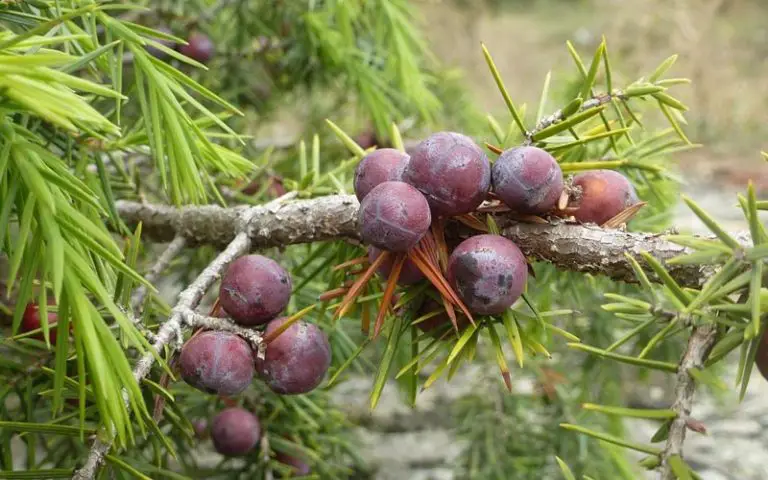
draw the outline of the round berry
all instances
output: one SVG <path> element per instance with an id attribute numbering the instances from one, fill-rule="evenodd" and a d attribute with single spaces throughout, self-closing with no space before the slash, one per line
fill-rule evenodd
<path id="1" fill-rule="evenodd" d="M 492 166 L 492 181 L 494 192 L 507 206 L 517 212 L 525 214 L 538 215 L 546 213 L 554 208 L 564 189 L 564 184 L 562 170 L 553 156 L 543 149 L 530 146 L 524 146 L 510 149 L 503 152 Z"/>
<path id="2" fill-rule="evenodd" d="M 291 325 L 268 343 L 264 359 L 255 358 L 256 369 L 260 377 L 272 391 L 284 395 L 293 395 L 307 393 L 319 386 L 331 364 L 331 349 L 326 335 L 317 325 L 299 320 Z M 269 335 L 286 322 L 289 318 L 282 317 L 269 322 L 264 335 Z"/>
<path id="3" fill-rule="evenodd" d="M 207 36 L 198 32 L 193 32 L 187 40 L 187 45 L 179 45 L 179 52 L 188 57 L 201 63 L 207 63 L 213 56 L 215 52 L 215 48 L 211 39 Z"/>
<path id="4" fill-rule="evenodd" d="M 468 309 L 473 313 L 484 315 L 499 314 L 514 304 L 521 295 L 527 281 L 527 262 L 521 250 L 511 241 L 499 235 L 484 234 L 475 236 L 461 242 L 451 254 L 448 264 L 447 273 L 448 280 Z"/>
<path id="5" fill-rule="evenodd" d="M 235 322 L 241 325 L 250 326 L 262 325 L 275 318 L 284 310 L 289 303 L 293 286 L 290 274 L 274 260 L 261 255 L 253 254 L 242 256 L 233 261 L 222 278 L 219 293 L 220 305 Z"/>
<path id="6" fill-rule="evenodd" d="M 410 157 L 406 154 L 394 148 L 382 148 L 374 151 L 368 154 L 360 161 L 355 170 L 354 185 L 354 191 L 359 201 L 362 201 L 365 196 L 376 186 L 386 181 L 401 181 L 403 172 L 408 162 Z"/>
<path id="7" fill-rule="evenodd" d="M 29 332 L 34 330 L 41 329 L 41 321 L 39 306 L 33 303 L 29 303 L 26 307 L 23 314 L 20 329 L 21 332 Z M 57 338 L 57 313 L 50 311 L 47 313 L 49 329 L 49 338 L 51 345 L 55 345 Z M 44 335 L 42 329 L 39 333 L 32 335 L 32 338 L 42 341 L 44 341 Z"/>
<path id="8" fill-rule="evenodd" d="M 226 456 L 239 456 L 247 454 L 256 447 L 261 437 L 261 427 L 258 418 L 246 409 L 236 407 L 232 407 L 223 410 L 213 418 L 210 431 L 211 440 L 217 452 Z"/>
<path id="9" fill-rule="evenodd" d="M 407 257 L 400 272 L 397 283 L 401 285 L 412 285 L 424 279 L 424 276 L 420 269 Z M 377 271 L 384 279 L 388 279 L 394 265 L 394 258 L 390 256 L 382 262 Z M 371 245 L 368 249 L 368 260 L 372 263 L 378 258 L 383 250 Z"/>
<path id="10" fill-rule="evenodd" d="M 416 245 L 427 232 L 431 223 L 431 215 L 429 205 L 424 196 L 414 187 L 403 182 L 393 181 L 386 181 L 373 188 L 361 202 L 358 214 L 358 220 L 362 240 L 367 244 L 375 246 L 381 249 L 396 252 L 404 252 Z"/>
<path id="11" fill-rule="evenodd" d="M 182 348 L 179 359 L 180 370 L 182 379 L 191 386 L 206 393 L 231 396 L 243 392 L 252 381 L 254 374 L 254 353 L 249 344 L 242 338 L 232 333 L 224 331 L 202 331 L 187 341 Z"/>
<path id="12" fill-rule="evenodd" d="M 580 194 L 577 193 L 576 208 L 572 215 L 581 223 L 589 223 L 602 224 L 639 201 L 634 187 L 628 179 L 620 173 L 612 170 L 596 170 L 582 173 L 574 177 L 573 185 L 580 188 Z"/>
<path id="13" fill-rule="evenodd" d="M 410 160 L 403 174 L 403 181 L 412 185 L 424 194 L 434 214 L 444 216 L 460 215 L 474 211 L 485 199 L 489 190 L 491 181 L 490 164 L 488 158 L 481 148 L 468 136 L 453 132 L 441 132 L 431 135 L 420 143 L 413 149 Z"/>

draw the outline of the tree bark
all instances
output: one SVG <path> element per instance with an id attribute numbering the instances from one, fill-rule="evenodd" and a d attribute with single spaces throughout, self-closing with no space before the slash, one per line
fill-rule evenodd
<path id="1" fill-rule="evenodd" d="M 296 200 L 284 203 L 278 211 L 268 207 L 237 206 L 226 208 L 215 206 L 192 206 L 180 208 L 123 201 L 117 203 L 118 212 L 130 227 L 142 222 L 144 235 L 156 241 L 170 241 L 178 235 L 184 237 L 189 245 L 204 244 L 225 247 L 235 236 L 241 216 L 251 207 L 247 230 L 253 249 L 332 240 L 359 241 L 357 218 L 359 203 L 354 195 L 332 195 L 313 199 Z M 625 253 L 632 255 L 642 266 L 651 280 L 658 282 L 658 278 L 638 254 L 645 250 L 664 264 L 667 260 L 692 250 L 665 240 L 662 234 L 638 233 L 563 222 L 547 224 L 514 222 L 502 213 L 495 216 L 503 235 L 516 243 L 531 260 L 550 262 L 559 268 L 579 272 L 605 275 L 615 280 L 635 283 L 635 276 Z M 698 288 L 712 272 L 710 268 L 697 265 L 665 265 L 674 279 L 683 286 Z M 480 233 L 452 220 L 447 226 L 450 235 L 459 239 Z"/>

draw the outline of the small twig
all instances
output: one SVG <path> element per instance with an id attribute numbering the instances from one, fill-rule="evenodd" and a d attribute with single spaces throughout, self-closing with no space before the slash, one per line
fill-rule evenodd
<path id="1" fill-rule="evenodd" d="M 534 129 L 525 133 L 524 145 L 530 145 L 534 143 L 533 136 L 540 131 L 564 119 L 563 110 L 561 109 L 548 116 L 541 119 L 537 124 Z M 593 108 L 596 108 L 611 101 L 615 98 L 624 98 L 624 92 L 620 90 L 616 90 L 610 94 L 603 94 L 589 99 L 583 102 L 579 109 L 575 113 L 580 113 Z"/>
<path id="2" fill-rule="evenodd" d="M 272 469 L 268 466 L 269 458 L 269 450 L 270 452 L 268 433 L 264 431 L 260 442 L 260 446 L 262 453 L 262 458 L 264 462 L 265 466 L 265 476 L 264 480 L 273 480 L 274 476 Z"/>
<path id="3" fill-rule="evenodd" d="M 677 479 L 668 462 L 669 458 L 674 455 L 682 456 L 682 449 L 688 427 L 695 389 L 695 381 L 688 371 L 692 368 L 701 368 L 714 345 L 717 335 L 716 325 L 705 325 L 694 328 L 678 368 L 675 390 L 675 398 L 672 408 L 677 414 L 670 426 L 666 445 L 661 457 L 661 471 L 660 476 L 661 480 L 673 480 Z"/>
<path id="4" fill-rule="evenodd" d="M 218 280 L 221 274 L 231 262 L 248 251 L 251 246 L 250 234 L 251 220 L 255 210 L 263 208 L 276 213 L 282 201 L 293 197 L 296 193 L 285 195 L 268 203 L 262 207 L 241 210 L 234 228 L 239 232 L 229 244 L 198 276 L 188 287 L 181 292 L 168 320 L 163 324 L 155 337 L 152 347 L 159 355 L 167 345 L 171 346 L 171 354 L 177 346 L 171 343 L 175 340 L 180 340 L 181 329 L 188 321 L 194 324 L 213 325 L 233 331 L 244 333 L 242 328 L 230 323 L 225 319 L 215 319 L 194 313 L 208 289 Z M 89 480 L 93 479 L 114 441 L 115 434 L 113 431 L 108 438 L 99 435 L 94 442 L 84 465 L 73 473 L 72 480 Z M 156 357 L 148 351 L 137 363 L 133 371 L 134 378 L 138 382 L 148 375 Z M 259 335 L 252 331 L 245 337 L 257 344 L 259 355 L 263 357 L 264 347 Z M 127 408 L 129 408 L 127 391 L 123 388 L 122 395 Z"/>
<path id="5" fill-rule="evenodd" d="M 183 236 L 177 235 L 170 243 L 144 277 L 149 283 L 154 283 L 186 245 L 186 240 Z M 134 312 L 140 315 L 143 309 L 142 306 L 147 293 L 147 288 L 142 285 L 137 288 L 131 299 L 131 306 Z"/>

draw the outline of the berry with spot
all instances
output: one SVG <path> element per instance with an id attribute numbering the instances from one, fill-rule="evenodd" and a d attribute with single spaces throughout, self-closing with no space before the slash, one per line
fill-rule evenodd
<path id="1" fill-rule="evenodd" d="M 611 170 L 596 170 L 582 173 L 574 177 L 573 185 L 581 190 L 577 195 L 573 215 L 579 222 L 602 224 L 615 216 L 627 208 L 639 202 L 635 189 L 627 177 L 618 172 Z"/>
<path id="2" fill-rule="evenodd" d="M 365 196 L 376 186 L 386 181 L 401 181 L 404 169 L 408 163 L 410 157 L 406 154 L 394 148 L 383 148 L 375 150 L 364 157 L 358 164 L 355 171 L 354 184 L 354 191 L 359 201 L 362 201 Z"/>
<path id="3" fill-rule="evenodd" d="M 521 295 L 527 282 L 528 269 L 526 260 L 520 249 L 511 241 L 499 235 L 484 234 L 471 237 L 459 244 L 450 255 L 447 270 L 448 280 L 470 312 L 482 315 L 490 315 L 499 314 L 514 304 Z"/>
<path id="4" fill-rule="evenodd" d="M 367 244 L 393 252 L 404 252 L 416 245 L 427 232 L 431 223 L 431 212 L 426 198 L 415 188 L 407 183 L 395 181 L 386 181 L 373 188 L 361 202 L 358 214 L 358 222 L 362 240 Z"/>
<path id="5" fill-rule="evenodd" d="M 400 285 L 411 285 L 417 283 L 425 278 L 420 269 L 407 257 L 400 272 L 397 283 Z M 394 258 L 390 256 L 382 262 L 377 271 L 384 279 L 388 279 L 394 265 Z M 368 249 L 368 256 L 369 262 L 373 263 L 380 255 L 383 250 L 371 245 Z"/>
<path id="6" fill-rule="evenodd" d="M 186 45 L 180 45 L 178 49 L 180 53 L 196 61 L 204 64 L 210 61 L 215 53 L 215 47 L 212 40 L 207 36 L 199 32 L 194 32 L 188 37 Z"/>
<path id="7" fill-rule="evenodd" d="M 219 293 L 219 301 L 221 306 L 236 323 L 246 326 L 262 325 L 277 317 L 287 306 L 290 300 L 293 286 L 290 274 L 274 260 L 258 254 L 240 256 L 230 264 L 222 278 Z"/>
<path id="8" fill-rule="evenodd" d="M 545 150 L 531 146 L 524 146 L 510 149 L 503 152 L 492 166 L 492 184 L 495 193 L 506 205 L 515 211 L 525 214 L 540 215 L 551 211 L 556 205 L 564 189 L 563 173 L 555 158 Z"/>
<path id="9" fill-rule="evenodd" d="M 231 407 L 223 410 L 213 418 L 211 423 L 210 434 L 213 445 L 217 452 L 226 456 L 242 456 L 252 451 L 257 445 L 261 437 L 261 426 L 257 417 L 247 410 L 239 407 Z"/>
<path id="10" fill-rule="evenodd" d="M 331 364 L 331 349 L 326 335 L 317 325 L 303 321 L 297 320 L 268 343 L 264 359 L 256 358 L 255 363 L 258 374 L 271 390 L 282 395 L 293 395 L 307 393 L 319 386 Z M 288 317 L 281 317 L 270 322 L 267 326 L 264 336 L 269 336 L 287 321 Z"/>
<path id="11" fill-rule="evenodd" d="M 481 148 L 468 136 L 453 132 L 438 132 L 430 136 L 418 144 L 412 151 L 410 160 L 403 174 L 403 181 L 412 185 L 423 193 L 435 215 L 448 216 L 460 215 L 474 211 L 485 199 L 490 188 L 491 180 L 490 162 Z"/>
<path id="12" fill-rule="evenodd" d="M 225 331 L 202 331 L 190 339 L 183 345 L 179 358 L 179 364 L 181 377 L 187 384 L 206 393 L 230 396 L 243 392 L 252 382 L 254 374 L 254 353 L 248 342 L 239 336 Z"/>

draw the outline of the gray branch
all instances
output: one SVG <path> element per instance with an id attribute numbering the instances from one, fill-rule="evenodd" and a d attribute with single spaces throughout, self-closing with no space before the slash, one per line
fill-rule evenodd
<path id="1" fill-rule="evenodd" d="M 691 412 L 695 390 L 695 381 L 688 371 L 692 368 L 702 368 L 716 340 L 717 332 L 715 325 L 706 325 L 694 328 L 678 368 L 675 389 L 675 400 L 672 406 L 677 415 L 670 426 L 666 445 L 662 455 L 661 473 L 660 478 L 664 480 L 673 480 L 677 478 L 670 466 L 668 460 L 671 456 L 677 455 L 682 458 L 682 449 L 688 427 L 689 417 Z"/>
<path id="2" fill-rule="evenodd" d="M 189 244 L 206 244 L 223 247 L 234 238 L 238 219 L 245 209 L 251 208 L 252 215 L 247 230 L 253 248 L 260 248 L 330 240 L 359 241 L 357 219 L 359 203 L 354 195 L 333 195 L 312 199 L 295 200 L 283 204 L 278 212 L 266 206 L 260 207 L 237 206 L 228 208 L 208 205 L 179 208 L 123 201 L 117 203 L 118 212 L 130 226 L 142 221 L 144 234 L 157 241 L 169 241 L 177 235 L 184 236 Z M 536 260 L 550 262 L 560 268 L 580 272 L 605 275 L 618 281 L 635 282 L 634 272 L 624 253 L 632 254 L 655 282 L 659 280 L 638 254 L 645 250 L 662 262 L 682 254 L 691 253 L 689 249 L 665 240 L 661 234 L 636 233 L 568 223 L 538 224 L 515 222 L 501 214 L 496 217 L 504 236 L 514 241 L 526 255 Z M 698 287 L 711 272 L 709 268 L 693 265 L 666 265 L 671 274 L 682 286 Z M 449 235 L 461 237 L 478 234 L 455 222 L 448 225 Z"/>
<path id="3" fill-rule="evenodd" d="M 173 352 L 181 341 L 181 331 L 183 327 L 201 326 L 207 328 L 216 328 L 234 332 L 242 335 L 253 344 L 262 359 L 264 354 L 264 345 L 259 334 L 235 325 L 225 319 L 208 317 L 196 314 L 194 310 L 198 307 L 205 294 L 231 262 L 251 249 L 251 217 L 256 212 L 256 208 L 237 209 L 237 215 L 231 218 L 230 228 L 233 233 L 231 240 L 223 251 L 208 265 L 188 287 L 181 292 L 168 320 L 161 326 L 155 337 L 151 348 L 159 355 L 167 345 Z M 73 473 L 73 480 L 92 480 L 96 475 L 115 439 L 115 433 L 110 433 L 107 438 L 98 437 L 94 442 L 84 465 Z M 138 382 L 148 375 L 155 361 L 155 357 L 152 352 L 147 352 L 137 363 L 133 371 L 134 378 Z M 266 210 L 276 215 L 279 211 L 280 203 L 296 195 L 291 193 L 270 202 L 257 210 Z M 129 408 L 127 393 L 124 388 L 122 393 L 125 404 Z M 184 245 L 180 239 L 177 243 L 179 250 Z M 187 238 L 181 235 L 173 238 Z"/>

